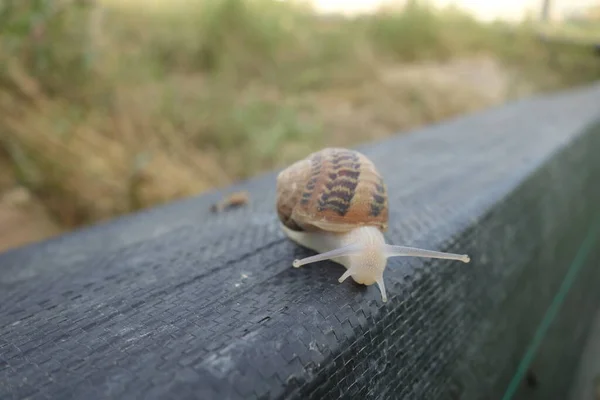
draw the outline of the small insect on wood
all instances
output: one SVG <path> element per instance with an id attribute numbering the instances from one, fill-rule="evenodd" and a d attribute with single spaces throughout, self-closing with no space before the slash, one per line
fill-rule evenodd
<path id="1" fill-rule="evenodd" d="M 236 192 L 231 194 L 224 199 L 217 203 L 211 206 L 211 212 L 221 212 L 227 209 L 232 208 L 236 208 L 248 204 L 250 200 L 250 196 L 248 192 L 244 191 L 239 191 L 241 192 Z"/>
<path id="2" fill-rule="evenodd" d="M 283 232 L 294 242 L 320 254 L 292 262 L 295 268 L 318 261 L 331 260 L 347 268 L 338 281 L 342 284 L 349 276 L 359 284 L 370 285 L 377 283 L 383 302 L 387 301 L 383 273 L 389 257 L 408 256 L 457 260 L 466 263 L 470 262 L 469 256 L 387 244 L 383 234 L 388 229 L 388 199 L 386 186 L 375 166 L 366 156 L 356 151 L 342 148 L 325 148 L 289 166 L 278 175 L 276 208 Z"/>

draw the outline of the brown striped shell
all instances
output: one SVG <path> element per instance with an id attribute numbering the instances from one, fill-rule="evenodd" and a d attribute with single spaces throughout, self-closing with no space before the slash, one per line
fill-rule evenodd
<path id="1" fill-rule="evenodd" d="M 386 187 L 381 176 L 372 162 L 364 155 L 356 151 L 342 148 L 326 148 L 308 156 L 304 159 L 296 162 L 281 172 L 277 178 L 277 197 L 276 208 L 281 222 L 289 228 L 298 231 L 308 231 L 323 230 L 333 232 L 346 232 L 358 226 L 375 226 L 386 232 L 388 224 L 388 204 Z"/>

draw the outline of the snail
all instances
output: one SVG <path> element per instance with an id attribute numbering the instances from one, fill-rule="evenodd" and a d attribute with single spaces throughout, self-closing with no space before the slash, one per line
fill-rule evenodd
<path id="1" fill-rule="evenodd" d="M 358 151 L 331 147 L 315 152 L 283 169 L 277 176 L 276 188 L 277 192 L 276 207 L 281 229 L 291 241 L 320 254 L 293 261 L 293 267 L 298 268 L 304 265 L 326 260 L 331 260 L 344 266 L 346 270 L 337 281 L 342 284 L 349 276 L 357 283 L 369 286 L 376 283 L 379 288 L 383 302 L 388 302 L 383 274 L 388 258 L 396 256 L 408 256 L 456 260 L 469 263 L 469 256 L 387 244 L 384 235 L 388 228 L 388 202 L 387 189 L 382 177 L 371 160 Z"/>

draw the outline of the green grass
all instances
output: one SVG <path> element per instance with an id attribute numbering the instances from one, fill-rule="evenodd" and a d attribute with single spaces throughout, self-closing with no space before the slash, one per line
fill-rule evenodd
<path id="1" fill-rule="evenodd" d="M 436 10 L 421 2 L 412 2 L 404 9 L 393 9 L 358 18 L 322 17 L 300 3 L 267 0 L 129 1 L 106 0 L 99 6 L 80 0 L 57 2 L 12 0 L 0 4 L 0 153 L 13 165 L 13 180 L 31 190 L 67 228 L 90 223 L 220 186 L 293 161 L 325 145 L 350 146 L 526 94 L 572 86 L 599 78 L 598 60 L 587 47 L 562 44 L 545 44 L 536 39 L 534 25 L 481 24 L 456 9 Z M 490 70 L 481 82 L 471 82 L 469 75 L 480 73 L 481 65 Z M 491 92 L 506 85 L 507 90 L 490 97 Z M 471 62 L 474 74 L 467 73 Z"/>

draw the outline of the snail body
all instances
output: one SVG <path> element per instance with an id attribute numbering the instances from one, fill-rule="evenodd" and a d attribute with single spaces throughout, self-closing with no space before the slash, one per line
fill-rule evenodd
<path id="1" fill-rule="evenodd" d="M 389 256 L 410 256 L 458 260 L 466 263 L 470 261 L 468 256 L 387 244 L 384 235 L 388 227 L 388 201 L 386 185 L 373 163 L 364 155 L 356 151 L 342 148 L 326 148 L 311 154 L 281 171 L 277 178 L 277 194 L 276 207 L 282 230 L 287 237 L 297 244 L 314 251 L 319 254 L 292 262 L 295 268 L 318 261 L 331 260 L 344 266 L 346 270 L 338 280 L 342 284 L 349 276 L 357 283 L 367 285 L 377 284 L 384 302 L 388 300 L 383 275 Z"/>

